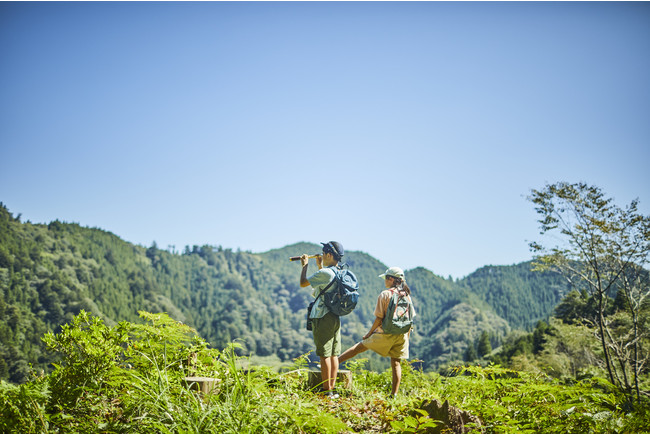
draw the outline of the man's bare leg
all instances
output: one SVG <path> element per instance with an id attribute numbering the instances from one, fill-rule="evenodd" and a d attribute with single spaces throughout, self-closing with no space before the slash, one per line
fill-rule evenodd
<path id="1" fill-rule="evenodd" d="M 331 390 L 334 388 L 339 366 L 338 358 L 334 356 L 335 357 L 320 357 L 321 365 L 321 370 L 322 388 L 326 391 Z"/>
<path id="2" fill-rule="evenodd" d="M 328 390 L 333 390 L 335 386 L 335 384 L 337 377 L 339 365 L 338 356 L 334 356 L 328 359 L 330 359 L 330 370 L 329 375 Z"/>

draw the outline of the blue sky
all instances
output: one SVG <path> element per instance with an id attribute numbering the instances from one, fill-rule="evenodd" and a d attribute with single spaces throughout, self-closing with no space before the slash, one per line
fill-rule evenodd
<path id="1" fill-rule="evenodd" d="M 531 189 L 559 181 L 585 182 L 599 186 L 621 206 L 639 197 L 643 214 L 650 214 L 650 4 L 646 2 L 521 2 L 397 2 L 197 2 L 89 2 L 1 2 L 0 7 L 0 201 L 23 220 L 44 224 L 56 219 L 109 230 L 127 241 L 148 246 L 154 241 L 162 248 L 209 244 L 260 252 L 301 241 L 340 240 L 346 249 L 365 251 L 390 266 L 424 267 L 442 276 L 463 277 L 483 265 L 507 265 L 531 259 L 528 242 L 538 238 L 537 216 L 526 198 Z"/>

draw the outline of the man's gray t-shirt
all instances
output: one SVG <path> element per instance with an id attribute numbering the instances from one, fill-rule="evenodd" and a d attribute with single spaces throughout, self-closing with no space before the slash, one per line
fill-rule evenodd
<path id="1" fill-rule="evenodd" d="M 335 273 L 332 267 L 324 267 L 313 274 L 307 279 L 313 289 L 312 296 L 316 298 L 319 294 L 335 277 Z M 310 318 L 314 319 L 321 318 L 326 315 L 329 311 L 324 302 L 323 296 L 321 294 L 311 311 Z M 332 285 L 328 291 L 332 289 L 334 285 Z"/>

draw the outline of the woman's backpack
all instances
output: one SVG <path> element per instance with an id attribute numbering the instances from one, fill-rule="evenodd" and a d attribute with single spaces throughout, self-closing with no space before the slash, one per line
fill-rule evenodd
<path id="1" fill-rule="evenodd" d="M 402 289 L 393 292 L 384 318 L 381 326 L 384 333 L 389 334 L 405 334 L 409 332 L 412 327 L 415 313 L 411 297 Z"/>

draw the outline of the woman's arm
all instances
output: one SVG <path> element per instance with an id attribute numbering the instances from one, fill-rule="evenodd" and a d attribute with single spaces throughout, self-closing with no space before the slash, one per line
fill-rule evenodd
<path id="1" fill-rule="evenodd" d="M 376 329 L 380 327 L 382 323 L 383 319 L 383 318 L 376 317 L 375 320 L 372 325 L 370 330 L 367 334 L 363 336 L 363 339 L 366 339 L 372 335 Z"/>

